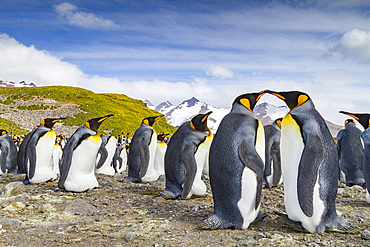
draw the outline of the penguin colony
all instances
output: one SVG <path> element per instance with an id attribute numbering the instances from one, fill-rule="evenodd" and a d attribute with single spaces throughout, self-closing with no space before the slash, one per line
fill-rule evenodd
<path id="1" fill-rule="evenodd" d="M 336 145 L 324 120 L 316 109 L 310 97 L 306 93 L 297 91 L 278 92 L 266 90 L 258 93 L 246 93 L 235 98 L 230 113 L 223 118 L 215 136 L 207 126 L 207 119 L 212 112 L 196 115 L 189 121 L 182 124 L 168 141 L 168 134 L 157 135 L 152 125 L 163 116 L 146 117 L 134 134 L 131 141 L 127 138 L 99 135 L 98 130 L 103 121 L 113 116 L 112 114 L 88 120 L 66 141 L 65 137 L 56 135 L 53 129 L 54 124 L 66 118 L 46 118 L 21 140 L 20 138 L 13 139 L 5 130 L 0 130 L 0 174 L 7 173 L 25 174 L 24 184 L 33 184 L 56 180 L 59 174 L 58 188 L 73 192 L 82 192 L 99 186 L 95 174 L 113 175 L 128 170 L 128 175 L 123 181 L 139 183 L 156 181 L 160 176 L 165 176 L 166 188 L 160 195 L 166 199 L 190 199 L 192 195 L 204 196 L 207 188 L 201 177 L 203 171 L 209 173 L 215 212 L 200 224 L 202 229 L 247 229 L 251 223 L 262 220 L 267 215 L 259 213 L 263 186 L 269 188 L 284 183 L 284 201 L 287 214 L 277 212 L 281 221 L 294 228 L 301 228 L 311 233 L 329 231 L 349 232 L 359 230 L 336 213 L 335 202 L 339 178 L 349 186 L 358 185 L 366 188 L 366 198 L 370 203 L 370 114 L 339 112 L 350 116 L 356 120 L 366 129 L 363 133 L 355 126 L 356 122 L 349 118 L 345 122 L 345 128 L 338 133 Z M 263 126 L 252 111 L 263 94 L 271 94 L 284 101 L 291 111 L 282 119 L 278 119 L 268 126 Z"/>

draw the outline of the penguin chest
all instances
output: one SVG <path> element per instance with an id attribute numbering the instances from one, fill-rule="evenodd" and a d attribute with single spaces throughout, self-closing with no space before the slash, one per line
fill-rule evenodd
<path id="1" fill-rule="evenodd" d="M 299 166 L 305 145 L 302 137 L 300 127 L 289 113 L 283 120 L 281 134 L 281 159 L 284 188 L 284 197 L 285 205 L 288 216 L 291 220 L 301 222 L 303 227 L 309 231 L 314 232 L 317 226 L 320 224 L 324 208 L 323 202 L 319 197 L 319 188 L 320 186 L 318 182 L 320 178 L 318 177 L 314 186 L 313 202 L 305 201 L 299 203 L 297 187 L 302 185 L 298 185 L 298 178 Z M 306 216 L 301 208 L 300 203 L 313 203 L 314 207 L 313 214 L 311 217 Z M 317 174 L 307 174 L 307 176 L 320 176 Z M 311 185 L 303 185 L 307 187 Z"/>
<path id="2" fill-rule="evenodd" d="M 96 169 L 96 173 L 99 173 L 109 175 L 114 175 L 115 171 L 113 167 L 112 165 L 111 167 L 113 157 L 115 152 L 116 143 L 116 139 L 113 137 L 111 137 L 105 147 L 108 153 L 108 155 L 103 165 L 98 169 Z"/>
<path id="3" fill-rule="evenodd" d="M 94 171 L 97 154 L 99 150 L 101 143 L 101 138 L 97 135 L 91 136 L 81 142 L 79 146 L 73 151 L 69 175 L 74 176 L 94 174 Z"/>
<path id="4" fill-rule="evenodd" d="M 157 180 L 159 176 L 158 172 L 155 170 L 154 165 L 156 151 L 157 145 L 157 136 L 155 132 L 153 130 L 153 132 L 149 146 L 149 161 L 148 168 L 146 174 L 142 177 L 142 181 L 145 182 L 149 182 Z"/>
<path id="5" fill-rule="evenodd" d="M 120 157 L 122 160 L 122 164 L 117 161 L 118 162 L 117 167 L 118 172 L 120 173 L 126 170 L 127 166 L 127 152 L 125 148 L 124 148 L 121 150 Z"/>
<path id="6" fill-rule="evenodd" d="M 155 157 L 154 167 L 156 171 L 157 171 L 159 175 L 163 175 L 165 173 L 164 170 L 164 158 L 167 147 L 167 146 L 168 145 L 163 142 L 158 142 L 157 145 Z"/>
<path id="7" fill-rule="evenodd" d="M 56 136 L 54 130 L 51 130 L 41 137 L 38 141 L 36 147 L 36 169 L 40 168 L 43 169 L 47 168 L 51 169 L 50 165 L 53 153 L 55 140 Z"/>

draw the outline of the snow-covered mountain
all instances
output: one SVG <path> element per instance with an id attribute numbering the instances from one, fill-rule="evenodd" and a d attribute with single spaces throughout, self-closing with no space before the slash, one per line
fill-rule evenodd
<path id="1" fill-rule="evenodd" d="M 4 81 L 0 80 L 0 87 L 9 87 L 7 88 L 16 87 L 36 87 L 36 85 L 32 82 L 28 84 L 24 81 L 19 82 L 21 83 L 17 83 L 10 81 Z"/>
<path id="2" fill-rule="evenodd" d="M 212 111 L 212 113 L 208 119 L 208 127 L 214 132 L 216 131 L 220 123 L 224 116 L 230 112 L 231 108 L 217 108 L 200 101 L 194 97 L 184 101 L 176 106 L 168 101 L 159 104 L 155 109 L 157 111 L 165 115 L 168 124 L 178 127 L 185 122 L 191 120 L 195 115 Z M 283 117 L 290 110 L 285 106 L 277 107 L 273 105 L 267 103 L 263 103 L 256 106 L 254 110 L 257 116 L 261 121 L 264 125 L 272 123 L 276 118 Z"/>

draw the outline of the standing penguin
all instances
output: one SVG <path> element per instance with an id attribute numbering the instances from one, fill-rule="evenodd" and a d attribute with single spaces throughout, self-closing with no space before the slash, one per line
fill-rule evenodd
<path id="1" fill-rule="evenodd" d="M 30 134 L 22 143 L 21 148 L 25 144 L 24 153 L 20 154 L 25 156 L 23 157 L 24 162 L 23 166 L 25 169 L 26 174 L 25 183 L 32 183 L 30 184 L 45 182 L 49 180 L 55 180 L 57 176 L 56 172 L 52 168 L 53 163 L 52 158 L 56 135 L 52 128 L 56 122 L 57 122 L 62 120 L 66 118 L 44 118 L 40 123 Z"/>
<path id="2" fill-rule="evenodd" d="M 281 125 L 282 118 L 280 118 L 275 120 L 272 124 L 264 126 L 265 140 L 265 160 L 264 179 L 267 187 L 270 188 L 276 186 L 282 182 L 281 163 L 280 151 Z"/>
<path id="3" fill-rule="evenodd" d="M 362 131 L 356 127 L 354 120 L 348 118 L 345 122 L 345 129 L 339 130 L 337 137 L 337 146 L 339 161 L 340 168 L 344 175 L 344 179 L 347 186 L 351 186 L 355 185 L 364 186 L 365 182 L 364 178 L 363 167 L 364 152 L 362 143 L 361 138 Z"/>
<path id="4" fill-rule="evenodd" d="M 17 173 L 17 151 L 13 138 L 9 135 L 8 134 L 6 130 L 4 130 L 0 129 L 0 174 L 8 172 L 9 173 Z"/>
<path id="5" fill-rule="evenodd" d="M 136 130 L 132 139 L 130 143 L 130 150 L 128 156 L 128 176 L 123 180 L 126 182 L 149 182 L 157 180 L 159 176 L 157 172 L 154 168 L 154 163 L 155 155 L 157 144 L 157 136 L 152 126 L 160 118 L 165 116 L 160 114 L 160 116 L 144 118 L 142 122 L 140 127 Z"/>
<path id="6" fill-rule="evenodd" d="M 265 144 L 264 129 L 262 124 L 257 118 L 253 111 L 257 102 L 264 93 L 248 93 L 238 96 L 233 102 L 231 111 L 223 118 L 215 135 L 210 149 L 209 158 L 209 172 L 214 204 L 214 214 L 205 220 L 201 226 L 204 229 L 226 229 L 230 228 L 239 229 L 246 229 L 257 218 L 260 207 L 264 166 L 264 154 Z"/>
<path id="7" fill-rule="evenodd" d="M 165 153 L 167 148 L 167 144 L 165 143 L 164 138 L 170 134 L 159 134 L 157 137 L 157 146 L 156 151 L 154 164 L 154 168 L 157 172 L 159 176 L 163 175 L 165 174 L 164 165 L 164 161 Z"/>
<path id="8" fill-rule="evenodd" d="M 164 197 L 168 197 L 175 199 L 181 196 L 181 199 L 188 199 L 193 195 L 203 196 L 206 192 L 206 184 L 201 180 L 201 176 L 204 164 L 204 156 L 207 156 L 209 147 L 202 147 L 203 144 L 207 137 L 207 136 L 212 135 L 210 130 L 207 126 L 207 122 L 208 116 L 213 112 L 209 112 L 205 114 L 199 114 L 192 118 L 192 120 L 184 123 L 180 126 L 170 139 L 165 156 L 165 168 L 166 186 L 165 191 L 160 194 Z M 201 153 L 199 157 L 202 161 L 196 159 L 196 154 L 199 150 Z"/>
<path id="9" fill-rule="evenodd" d="M 339 112 L 350 116 L 354 118 L 363 126 L 365 130 L 362 134 L 361 136 L 364 144 L 364 152 L 363 169 L 364 177 L 366 185 L 366 197 L 369 202 L 370 202 L 370 114 L 365 113 L 351 113 L 343 111 Z"/>
<path id="10" fill-rule="evenodd" d="M 284 101 L 291 111 L 283 118 L 281 129 L 281 147 L 282 169 L 284 185 L 284 200 L 288 218 L 281 217 L 282 220 L 296 225 L 298 221 L 308 231 L 312 233 L 328 230 L 349 231 L 355 229 L 352 225 L 344 219 L 338 216 L 336 212 L 335 201 L 338 186 L 339 168 L 337 152 L 334 141 L 324 120 L 316 109 L 310 97 L 305 93 L 297 91 L 279 92 L 265 91 L 276 96 Z"/>
<path id="11" fill-rule="evenodd" d="M 98 152 L 99 156 L 98 154 L 97 164 L 95 172 L 97 174 L 104 174 L 113 176 L 115 174 L 115 170 L 112 163 L 113 157 L 115 153 L 116 146 L 117 140 L 114 136 L 108 135 L 102 135 L 101 137 L 102 141 L 101 146 Z"/>
<path id="12" fill-rule="evenodd" d="M 63 188 L 68 191 L 77 192 L 82 192 L 93 188 L 98 187 L 98 182 L 95 176 L 95 167 L 98 151 L 101 145 L 101 138 L 98 134 L 97 131 L 103 121 L 112 116 L 112 114 L 102 117 L 94 118 L 87 121 L 84 126 L 78 128 L 75 132 L 69 139 L 63 151 L 62 158 L 60 162 L 60 177 L 58 185 L 59 188 Z"/>
<path id="13" fill-rule="evenodd" d="M 117 147 L 115 151 L 115 153 L 113 157 L 112 163 L 116 173 L 121 173 L 126 170 L 127 166 L 127 151 L 126 142 L 122 142 L 124 143 L 117 143 Z"/>
<path id="14" fill-rule="evenodd" d="M 62 148 L 60 144 L 61 140 L 60 136 L 57 136 L 55 142 L 53 152 L 53 156 L 52 163 L 53 161 L 52 168 L 58 175 L 60 173 L 59 168 L 59 162 L 62 156 Z"/>

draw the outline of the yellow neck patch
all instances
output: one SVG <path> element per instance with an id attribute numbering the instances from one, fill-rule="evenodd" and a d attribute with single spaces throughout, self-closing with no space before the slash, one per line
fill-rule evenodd
<path id="1" fill-rule="evenodd" d="M 280 129 L 281 127 L 281 120 L 277 120 L 276 122 L 279 127 Z"/>
<path id="2" fill-rule="evenodd" d="M 100 141 L 101 137 L 100 138 L 99 134 L 94 134 L 96 135 L 91 135 L 91 138 L 95 141 Z"/>
<path id="3" fill-rule="evenodd" d="M 55 132 L 52 128 L 49 132 L 48 130 L 48 134 L 55 134 Z"/>

